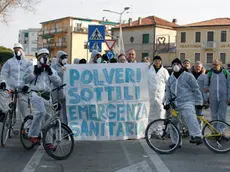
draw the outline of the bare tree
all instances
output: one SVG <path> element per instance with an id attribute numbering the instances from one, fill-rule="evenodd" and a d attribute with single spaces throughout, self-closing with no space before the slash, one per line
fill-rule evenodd
<path id="1" fill-rule="evenodd" d="M 21 9 L 26 10 L 24 11 L 34 12 L 35 10 L 35 5 L 36 5 L 41 1 L 39 0 L 0 0 L 0 20 L 7 23 L 7 19 L 14 11 L 15 10 L 20 8 Z"/>

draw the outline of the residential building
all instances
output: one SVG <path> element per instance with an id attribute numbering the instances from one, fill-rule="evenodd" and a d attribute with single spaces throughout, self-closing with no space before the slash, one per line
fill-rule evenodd
<path id="1" fill-rule="evenodd" d="M 74 60 L 74 58 L 84 58 L 88 60 L 90 59 L 90 53 L 87 44 L 88 46 L 88 25 L 105 25 L 106 27 L 106 39 L 109 39 L 111 34 L 111 28 L 117 24 L 118 23 L 108 21 L 104 21 L 74 17 L 64 17 L 66 18 L 61 18 L 59 19 L 42 22 L 42 29 L 39 33 L 39 48 L 48 48 L 50 52 L 52 57 L 56 56 L 58 50 L 62 50 L 68 53 L 69 58 L 69 62 L 72 63 Z M 105 43 L 103 43 L 102 48 L 102 53 L 104 53 L 104 50 L 108 50 Z"/>
<path id="2" fill-rule="evenodd" d="M 179 26 L 176 27 L 177 33 L 177 55 L 182 61 L 186 58 L 190 59 L 193 62 L 200 61 L 204 64 L 206 68 L 210 68 L 212 63 L 213 59 L 216 58 L 220 59 L 225 67 L 229 67 L 230 63 L 230 58 L 229 60 L 230 52 L 230 41 L 229 37 L 230 31 L 230 18 L 216 18 L 214 19 L 208 20 L 190 24 Z"/>
<path id="3" fill-rule="evenodd" d="M 24 48 L 24 51 L 26 55 L 35 55 L 35 53 L 37 50 L 37 43 L 38 33 L 40 30 L 40 28 L 30 28 L 27 30 L 20 30 L 19 33 L 18 38 L 18 42 L 22 44 Z"/>
<path id="4" fill-rule="evenodd" d="M 174 30 L 174 26 L 178 26 L 175 18 L 172 23 L 156 16 L 149 16 L 144 18 L 139 17 L 138 20 L 134 21 L 130 18 L 127 24 L 122 24 L 122 30 L 124 45 L 126 52 L 132 48 L 136 51 L 136 55 L 137 61 L 141 62 L 143 58 L 147 56 L 152 57 L 157 54 L 161 56 L 164 64 L 169 65 L 171 60 L 175 57 L 176 50 L 175 46 L 176 34 L 176 30 Z M 112 35 L 115 37 L 119 37 L 119 26 L 112 28 Z"/>

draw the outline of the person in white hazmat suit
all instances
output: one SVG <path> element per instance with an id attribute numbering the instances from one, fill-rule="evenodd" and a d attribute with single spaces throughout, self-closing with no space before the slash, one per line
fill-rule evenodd
<path id="1" fill-rule="evenodd" d="M 149 122 L 159 118 L 164 119 L 165 117 L 165 111 L 163 106 L 163 102 L 165 93 L 165 88 L 169 75 L 168 71 L 162 65 L 162 60 L 160 56 L 155 56 L 153 60 L 154 64 L 150 66 L 150 68 L 148 72 L 149 90 L 150 104 L 149 118 Z"/>
<path id="2" fill-rule="evenodd" d="M 98 58 L 102 57 L 101 56 L 100 52 L 96 50 L 93 50 L 91 54 L 91 58 L 89 63 L 97 63 Z"/>
<path id="3" fill-rule="evenodd" d="M 27 69 L 23 78 L 25 82 L 25 83 L 30 84 L 31 94 L 30 100 L 33 107 L 33 119 L 32 124 L 30 127 L 28 135 L 30 138 L 31 143 L 35 143 L 39 142 L 39 138 L 38 138 L 41 128 L 41 123 L 43 118 L 46 114 L 46 105 L 50 103 L 51 99 L 50 98 L 52 86 L 52 84 L 56 86 L 57 87 L 61 85 L 61 80 L 59 76 L 57 75 L 56 71 L 49 66 L 49 51 L 46 49 L 40 49 L 37 54 L 38 65 L 32 66 Z"/>
<path id="4" fill-rule="evenodd" d="M 204 88 L 205 92 L 209 92 L 209 100 L 212 118 L 212 120 L 221 120 L 226 122 L 227 119 L 226 119 L 228 103 L 230 103 L 230 76 L 228 71 L 221 66 L 221 61 L 217 59 L 214 59 L 212 63 L 212 68 L 208 73 L 206 76 L 204 84 Z M 219 129 L 217 130 L 224 131 L 224 126 L 221 125 L 217 126 L 213 125 Z"/>
<path id="5" fill-rule="evenodd" d="M 15 43 L 13 48 L 14 50 L 14 56 L 5 62 L 5 63 L 2 68 L 1 73 L 1 77 L 0 81 L 1 81 L 0 85 L 0 89 L 5 89 L 6 87 L 10 90 L 15 91 L 13 90 L 18 89 L 19 92 L 21 91 L 18 96 L 18 109 L 20 114 L 21 120 L 22 122 L 24 118 L 24 117 L 28 115 L 28 94 L 22 94 L 27 92 L 29 88 L 23 81 L 23 77 L 27 68 L 33 66 L 31 61 L 25 59 L 24 57 L 23 46 L 19 43 Z"/>
<path id="6" fill-rule="evenodd" d="M 202 109 L 203 101 L 199 86 L 194 76 L 190 73 L 186 72 L 182 65 L 181 61 L 177 58 L 172 61 L 173 72 L 171 76 L 169 78 L 166 85 L 165 100 L 165 104 L 166 104 L 164 108 L 167 110 L 170 108 L 169 103 L 172 99 L 176 98 L 174 102 L 176 106 L 176 109 L 180 112 L 184 119 L 188 127 L 189 132 L 191 137 L 190 143 L 194 143 L 199 144 L 203 143 L 200 128 L 198 121 L 196 117 L 195 107 L 198 109 Z M 170 130 L 170 134 L 172 142 L 172 144 L 168 146 L 172 149 L 175 145 L 175 135 L 173 131 L 174 130 Z M 173 118 L 173 123 L 178 124 L 178 123 L 177 119 Z"/>
<path id="7" fill-rule="evenodd" d="M 51 65 L 51 66 L 57 73 L 60 78 L 61 78 L 62 84 L 64 84 L 64 72 L 66 68 L 65 65 L 67 64 L 68 60 L 68 56 L 66 52 L 62 51 L 58 51 L 56 57 L 56 63 Z M 59 103 L 61 106 L 61 121 L 65 124 L 67 124 L 67 120 L 66 107 L 66 99 L 64 90 L 61 90 L 57 92 L 56 91 L 53 93 L 53 97 L 55 101 L 57 99 L 57 95 L 59 98 Z"/>

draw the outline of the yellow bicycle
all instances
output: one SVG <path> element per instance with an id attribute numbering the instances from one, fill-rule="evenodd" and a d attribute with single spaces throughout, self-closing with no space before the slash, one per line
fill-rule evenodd
<path id="1" fill-rule="evenodd" d="M 172 99 L 169 104 L 172 109 L 170 115 L 168 115 L 166 119 L 158 119 L 153 121 L 149 123 L 145 131 L 145 138 L 147 142 L 151 149 L 152 149 L 158 153 L 163 154 L 167 154 L 171 153 L 181 146 L 182 135 L 179 129 L 183 126 L 188 131 L 187 125 L 184 121 L 180 112 L 176 110 L 176 105 L 172 102 L 176 99 Z M 230 149 L 230 125 L 224 121 L 218 120 L 208 121 L 202 116 L 196 116 L 203 124 L 202 133 L 203 141 L 208 148 L 213 151 L 217 153 L 227 153 Z M 175 125 L 174 120 L 176 120 L 179 125 Z"/>

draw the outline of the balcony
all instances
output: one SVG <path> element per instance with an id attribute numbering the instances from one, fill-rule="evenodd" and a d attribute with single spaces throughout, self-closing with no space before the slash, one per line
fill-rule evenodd
<path id="1" fill-rule="evenodd" d="M 60 48 L 67 47 L 67 42 L 65 41 L 61 41 L 63 42 L 58 42 L 56 43 L 56 47 Z"/>
<path id="2" fill-rule="evenodd" d="M 56 28 L 52 29 L 44 30 L 39 31 L 38 34 L 40 36 L 49 35 L 63 33 L 67 33 L 68 32 L 68 28 L 66 27 L 62 28 Z"/>
<path id="3" fill-rule="evenodd" d="M 74 32 L 84 33 L 88 33 L 88 28 L 80 27 L 74 27 Z"/>
<path id="4" fill-rule="evenodd" d="M 212 50 L 216 48 L 216 42 L 214 41 L 205 41 L 204 43 L 203 41 L 202 47 L 203 49 L 207 49 Z"/>
<path id="5" fill-rule="evenodd" d="M 43 48 L 54 48 L 55 47 L 55 43 L 45 43 L 44 45 L 43 43 Z"/>

